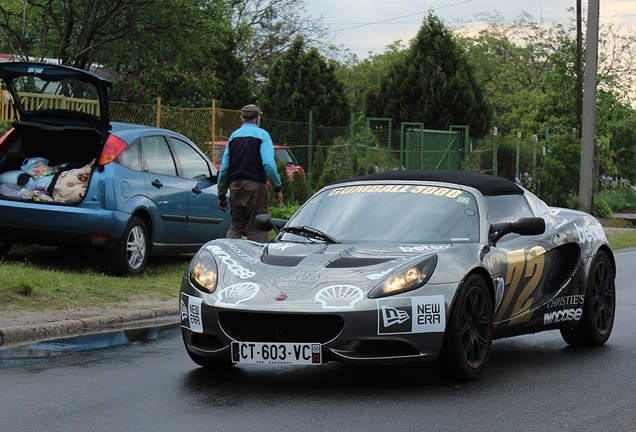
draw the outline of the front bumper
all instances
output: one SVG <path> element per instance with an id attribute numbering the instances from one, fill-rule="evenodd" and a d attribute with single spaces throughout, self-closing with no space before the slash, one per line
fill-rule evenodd
<path id="1" fill-rule="evenodd" d="M 183 278 L 181 290 L 181 322 L 183 339 L 187 349 L 194 354 L 209 358 L 230 358 L 230 347 L 232 342 L 268 342 L 275 343 L 288 342 L 321 343 L 323 362 L 334 361 L 369 363 L 382 363 L 424 361 L 432 361 L 437 358 L 444 338 L 445 321 L 448 311 L 449 300 L 439 293 L 449 291 L 448 288 L 423 296 L 412 293 L 394 298 L 375 300 L 365 299 L 364 305 L 354 309 L 322 310 L 317 307 L 313 310 L 294 310 L 293 305 L 254 308 L 244 304 L 239 307 L 220 307 L 214 304 L 216 300 L 215 295 L 202 293 L 191 285 L 188 279 Z M 415 324 L 417 310 L 414 299 L 429 299 L 438 300 L 438 314 L 419 318 L 420 324 L 424 321 L 433 322 L 432 326 Z M 387 309 L 401 314 L 414 313 L 409 319 L 386 326 Z"/>

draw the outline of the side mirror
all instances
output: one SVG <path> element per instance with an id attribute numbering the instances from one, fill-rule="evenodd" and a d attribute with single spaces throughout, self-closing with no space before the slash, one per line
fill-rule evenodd
<path id="1" fill-rule="evenodd" d="M 490 240 L 493 245 L 501 238 L 505 235 L 510 233 L 514 233 L 522 235 L 537 235 L 545 233 L 545 221 L 543 218 L 533 217 L 528 217 L 526 218 L 522 218 L 515 222 L 508 222 L 493 224 L 490 229 Z"/>
<path id="2" fill-rule="evenodd" d="M 288 221 L 285 219 L 276 218 L 272 218 L 269 214 L 257 214 L 254 220 L 255 228 L 261 231 L 269 231 L 273 229 L 278 235 L 281 229 L 285 226 Z"/>

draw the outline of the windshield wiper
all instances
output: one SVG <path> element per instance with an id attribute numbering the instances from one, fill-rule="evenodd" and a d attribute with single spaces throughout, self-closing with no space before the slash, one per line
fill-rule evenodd
<path id="1" fill-rule="evenodd" d="M 314 238 L 334 244 L 338 244 L 342 242 L 318 229 L 307 226 L 292 226 L 290 227 L 285 227 L 280 230 L 283 232 L 287 232 L 292 234 L 296 234 L 304 236 L 308 238 Z"/>

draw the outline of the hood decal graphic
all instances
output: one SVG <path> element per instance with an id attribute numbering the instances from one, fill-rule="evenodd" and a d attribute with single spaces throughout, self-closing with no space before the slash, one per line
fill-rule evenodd
<path id="1" fill-rule="evenodd" d="M 352 310 L 355 303 L 362 299 L 364 296 L 362 289 L 352 285 L 341 284 L 343 285 L 333 285 L 323 288 L 316 294 L 315 299 L 322 304 L 322 309 L 345 310 Z"/>
<path id="2" fill-rule="evenodd" d="M 258 284 L 251 282 L 244 282 L 229 286 L 221 290 L 217 295 L 218 297 L 215 303 L 216 306 L 232 307 L 233 308 L 242 302 L 252 299 L 257 294 L 260 289 Z"/>

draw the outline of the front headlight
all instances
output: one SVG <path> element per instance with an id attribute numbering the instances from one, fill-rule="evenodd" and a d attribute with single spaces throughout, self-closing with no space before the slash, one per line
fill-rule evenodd
<path id="1" fill-rule="evenodd" d="M 432 255 L 414 265 L 403 268 L 401 272 L 396 275 L 392 273 L 388 277 L 384 279 L 374 288 L 370 292 L 368 298 L 379 298 L 406 292 L 416 289 L 426 284 L 432 275 L 436 267 L 438 259 L 437 255 Z"/>
<path id="2" fill-rule="evenodd" d="M 204 249 L 201 249 L 194 257 L 190 264 L 189 271 L 189 278 L 192 284 L 201 291 L 212 293 L 216 289 L 218 277 L 218 269 L 214 258 L 211 253 Z"/>

